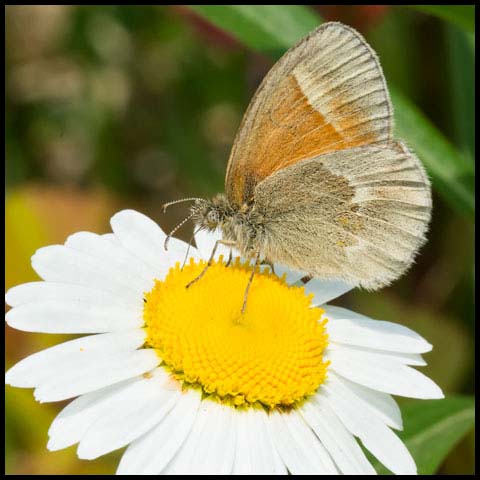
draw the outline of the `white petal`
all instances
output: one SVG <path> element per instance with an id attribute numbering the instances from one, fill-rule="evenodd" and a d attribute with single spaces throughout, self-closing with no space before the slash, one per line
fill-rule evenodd
<path id="1" fill-rule="evenodd" d="M 86 361 L 92 361 L 100 355 L 132 351 L 143 345 L 145 338 L 145 332 L 141 330 L 131 330 L 126 332 L 102 334 L 83 337 L 60 344 L 36 353 L 22 360 L 15 365 L 6 373 L 5 382 L 13 386 L 26 388 L 35 387 L 62 373 L 67 373 L 73 364 L 81 364 Z"/>
<path id="2" fill-rule="evenodd" d="M 41 248 L 31 257 L 32 266 L 39 275 L 46 281 L 83 285 L 112 293 L 131 302 L 141 302 L 143 294 L 143 287 L 141 282 L 125 278 L 120 271 L 109 263 L 74 249 L 68 248 L 62 245 L 55 245 Z"/>
<path id="3" fill-rule="evenodd" d="M 326 450 L 301 417 L 294 409 L 293 411 L 280 413 L 275 410 L 269 414 L 270 420 L 269 425 L 271 429 L 271 434 L 281 458 L 286 465 L 288 469 L 293 475 L 302 474 L 339 474 Z"/>
<path id="4" fill-rule="evenodd" d="M 238 475 L 286 475 L 287 471 L 276 449 L 268 427 L 268 424 L 270 420 L 265 411 L 254 409 L 240 410 L 236 412 L 236 428 L 237 446 L 233 470 L 233 474 Z"/>
<path id="5" fill-rule="evenodd" d="M 262 470 L 265 464 L 257 454 L 259 441 L 258 430 L 262 427 L 257 423 L 253 423 L 250 428 L 249 416 L 251 415 L 251 409 L 238 411 L 236 419 L 236 445 L 237 445 L 233 471 L 233 475 L 258 475 L 270 473 Z"/>
<path id="6" fill-rule="evenodd" d="M 328 377 L 327 384 L 349 398 L 355 397 L 354 401 L 365 408 L 369 410 L 387 425 L 393 428 L 403 430 L 403 424 L 400 410 L 396 402 L 389 394 L 374 390 L 348 380 L 335 374 L 334 372 L 329 372 Z"/>
<path id="7" fill-rule="evenodd" d="M 136 377 L 83 395 L 70 402 L 57 416 L 51 425 L 48 433 L 50 438 L 47 447 L 50 450 L 57 450 L 65 448 L 79 442 L 95 420 L 108 411 L 111 403 L 117 392 L 121 392 L 127 386 L 138 381 L 143 377 Z"/>
<path id="8" fill-rule="evenodd" d="M 230 407 L 206 400 L 202 402 L 192 429 L 188 437 L 173 460 L 161 474 L 187 474 L 227 474 L 231 472 L 234 454 L 234 443 L 232 435 L 234 431 L 233 415 L 235 414 L 234 410 Z"/>
<path id="9" fill-rule="evenodd" d="M 300 408 L 300 412 L 305 420 L 314 431 L 333 459 L 340 470 L 341 473 L 349 475 L 375 475 L 376 471 L 369 462 L 354 438 L 346 429 L 342 423 L 336 416 L 322 397 L 317 396 L 315 401 L 308 401 Z"/>
<path id="10" fill-rule="evenodd" d="M 355 436 L 359 437 L 365 447 L 382 463 L 394 473 L 406 475 L 416 474 L 416 466 L 414 461 L 403 442 L 380 420 L 374 415 L 370 415 L 368 410 L 363 409 L 359 415 L 358 405 L 350 401 L 351 399 L 339 394 L 325 385 L 319 396 L 324 398 L 350 432 Z"/>
<path id="11" fill-rule="evenodd" d="M 99 304 L 125 306 L 133 306 L 137 308 L 139 302 L 129 303 L 123 298 L 107 292 L 86 286 L 63 283 L 38 281 L 39 282 L 30 282 L 13 287 L 6 292 L 6 303 L 13 307 L 27 303 L 38 302 L 49 300 L 71 300 L 79 302 Z M 142 309 L 137 309 L 140 313 Z"/>
<path id="12" fill-rule="evenodd" d="M 139 437 L 158 424 L 167 413 L 171 410 L 180 394 L 180 390 L 166 390 L 165 385 L 171 381 L 163 369 L 157 369 L 149 378 L 143 378 L 122 390 L 121 395 L 116 395 L 116 401 L 110 403 L 110 408 L 93 423 L 80 442 L 77 453 L 80 459 L 93 459 L 122 447 Z"/>
<path id="13" fill-rule="evenodd" d="M 326 352 L 326 360 L 331 359 L 330 352 L 339 351 L 343 352 L 345 355 L 352 354 L 355 359 L 363 355 L 364 357 L 373 361 L 381 361 L 385 358 L 391 359 L 406 365 L 424 366 L 427 364 L 421 355 L 414 353 L 410 353 L 394 352 L 378 350 L 366 347 L 355 346 L 338 343 L 332 341 L 328 345 Z"/>
<path id="14" fill-rule="evenodd" d="M 117 471 L 117 475 L 157 475 L 168 464 L 185 440 L 191 429 L 196 417 L 201 400 L 200 393 L 194 390 L 187 390 L 180 397 L 174 407 L 159 424 L 144 436 L 131 443 L 122 457 Z"/>
<path id="15" fill-rule="evenodd" d="M 409 353 L 424 353 L 430 351 L 433 347 L 425 339 L 412 330 L 404 326 L 389 322 L 371 319 L 367 317 L 343 308 L 332 306 L 324 306 L 325 316 L 330 320 L 327 324 L 327 328 L 330 338 L 337 342 L 385 350 Z"/>
<path id="16" fill-rule="evenodd" d="M 325 280 L 314 278 L 305 285 L 305 292 L 307 295 L 313 293 L 314 296 L 312 301 L 312 305 L 317 306 L 322 305 L 346 293 L 354 288 L 353 286 L 339 280 Z"/>
<path id="17" fill-rule="evenodd" d="M 177 262 L 183 262 L 188 246 L 185 242 L 175 238 L 170 238 L 167 252 L 164 247 L 166 235 L 156 223 L 146 216 L 133 210 L 123 210 L 112 217 L 110 222 L 113 230 L 120 243 L 134 255 L 141 259 L 145 264 L 154 268 L 157 273 L 156 278 L 163 279 L 171 267 Z M 200 255 L 195 247 L 190 247 L 188 258 L 200 259 Z"/>
<path id="18" fill-rule="evenodd" d="M 121 245 L 115 243 L 100 235 L 89 232 L 78 232 L 68 237 L 65 243 L 66 247 L 75 249 L 90 255 L 103 261 L 108 261 L 111 265 L 120 270 L 125 277 L 131 279 L 142 280 L 143 289 L 150 289 L 153 283 L 156 273 L 155 269 L 141 261 Z"/>
<path id="19" fill-rule="evenodd" d="M 216 416 L 211 418 L 208 424 L 208 428 L 204 429 L 201 441 L 202 447 L 197 452 L 196 459 L 192 461 L 190 469 L 188 471 L 196 474 L 205 475 L 211 474 L 220 475 L 226 475 L 231 473 L 234 459 L 236 439 L 236 433 L 234 421 L 235 410 L 229 406 L 223 405 L 218 405 L 214 414 Z"/>
<path id="20" fill-rule="evenodd" d="M 217 240 L 221 240 L 223 237 L 220 229 L 215 230 L 213 233 L 202 229 L 195 234 L 195 242 L 201 255 L 204 260 L 209 260 L 214 247 Z M 219 243 L 214 257 L 217 261 L 222 254 L 225 261 L 227 261 L 230 254 L 230 249 L 234 258 L 240 256 L 239 252 L 235 249 Z"/>
<path id="21" fill-rule="evenodd" d="M 292 436 L 300 447 L 308 450 L 308 457 L 311 453 L 311 462 L 313 466 L 318 461 L 318 467 L 330 474 L 339 474 L 330 456 L 321 443 L 297 411 L 293 410 L 288 414 L 284 415 L 283 418 Z"/>
<path id="22" fill-rule="evenodd" d="M 197 473 L 209 467 L 204 463 L 204 459 L 208 456 L 208 450 L 211 445 L 207 439 L 212 428 L 218 428 L 218 419 L 223 419 L 223 411 L 217 403 L 210 401 L 202 401 L 198 410 L 196 418 L 191 430 L 185 442 L 170 463 L 161 473 L 164 475 L 188 475 Z M 215 474 L 215 471 L 209 471 L 208 474 Z M 220 452 L 214 452 L 214 454 L 220 455 Z"/>
<path id="23" fill-rule="evenodd" d="M 396 360 L 387 356 L 371 355 L 365 353 L 341 350 L 333 350 L 328 353 L 331 363 L 330 367 L 333 371 L 350 380 L 373 389 L 392 394 L 415 398 L 444 398 L 443 394 L 440 388 L 430 379 L 416 370 L 400 363 Z"/>
<path id="24" fill-rule="evenodd" d="M 108 240 L 117 245 L 120 245 L 120 243 L 116 237 L 113 233 L 109 233 L 105 234 L 101 234 L 102 238 L 108 239 Z"/>
<path id="25" fill-rule="evenodd" d="M 269 442 L 263 442 L 261 443 L 264 449 L 268 449 L 267 451 L 269 456 L 268 465 L 273 465 L 273 473 L 277 475 L 288 475 L 288 471 L 286 466 L 282 460 L 275 445 L 275 443 L 270 433 L 270 430 L 268 424 L 270 420 L 267 414 L 262 410 L 257 413 L 257 417 L 261 418 L 264 425 L 264 429 L 263 430 L 268 438 Z M 270 445 L 270 448 L 267 446 Z"/>
<path id="26" fill-rule="evenodd" d="M 215 411 L 214 403 L 209 401 L 202 401 L 198 410 L 196 417 L 189 434 L 182 446 L 173 459 L 161 473 L 167 475 L 179 474 L 187 469 L 189 469 L 192 461 L 201 445 L 202 432 L 206 427 L 212 415 Z"/>
<path id="27" fill-rule="evenodd" d="M 56 401 L 68 399 L 127 379 L 144 373 L 154 368 L 160 363 L 160 359 L 153 349 L 137 350 L 133 352 L 123 352 L 113 355 L 106 355 L 102 357 L 97 357 L 92 361 L 84 362 L 72 366 L 68 373 L 59 375 L 38 387 L 34 392 L 35 398 L 40 402 Z"/>
<path id="28" fill-rule="evenodd" d="M 283 264 L 274 263 L 275 274 L 281 278 L 286 273 L 286 282 L 291 285 L 295 284 L 298 281 L 307 274 L 307 273 L 296 270 L 291 269 Z"/>
<path id="29" fill-rule="evenodd" d="M 99 333 L 131 329 L 141 327 L 145 322 L 136 307 L 118 306 L 114 305 L 79 302 L 72 300 L 48 300 L 39 302 L 23 304 L 8 311 L 5 317 L 7 323 L 14 328 L 25 331 L 51 333 Z"/>

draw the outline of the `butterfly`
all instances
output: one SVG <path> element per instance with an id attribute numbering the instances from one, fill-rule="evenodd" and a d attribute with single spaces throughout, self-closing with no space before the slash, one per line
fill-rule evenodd
<path id="1" fill-rule="evenodd" d="M 328 22 L 318 27 L 285 53 L 267 74 L 251 101 L 236 136 L 226 170 L 225 191 L 210 200 L 192 199 L 191 214 L 198 228 L 214 231 L 219 227 L 223 238 L 217 242 L 236 248 L 243 256 L 256 262 L 279 263 L 317 278 L 341 280 L 352 285 L 374 290 L 390 284 L 410 267 L 419 249 L 425 242 L 432 206 L 430 182 L 417 156 L 401 141 L 393 139 L 393 110 L 384 76 L 377 55 L 360 34 L 352 28 L 338 22 Z"/>

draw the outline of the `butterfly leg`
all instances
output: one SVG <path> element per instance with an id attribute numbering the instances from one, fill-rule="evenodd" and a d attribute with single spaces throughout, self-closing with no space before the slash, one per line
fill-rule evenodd
<path id="1" fill-rule="evenodd" d="M 188 246 L 184 259 L 181 269 L 182 272 L 185 266 L 191 246 L 193 240 L 197 232 L 198 233 L 200 230 L 200 228 L 199 228 L 193 232 L 189 242 L 188 245 Z"/>
<path id="2" fill-rule="evenodd" d="M 254 265 L 245 291 L 243 305 L 241 311 L 242 315 L 245 312 L 247 301 L 249 290 L 255 273 L 260 263 L 260 252 L 258 252 L 255 260 L 255 264 Z"/>
<path id="3" fill-rule="evenodd" d="M 212 265 L 215 253 L 219 245 L 222 244 L 228 246 L 236 246 L 235 242 L 231 241 L 223 240 L 217 240 L 215 244 L 209 259 L 206 266 L 205 267 L 199 275 L 187 284 L 185 288 L 188 288 L 193 284 L 203 277 L 203 276 L 211 265 Z"/>
<path id="4" fill-rule="evenodd" d="M 272 273 L 275 274 L 275 271 L 273 262 L 265 260 L 261 263 L 267 265 L 270 267 Z"/>
<path id="5" fill-rule="evenodd" d="M 229 256 L 226 264 L 225 265 L 227 268 L 230 265 L 233 257 L 232 249 L 230 249 Z"/>

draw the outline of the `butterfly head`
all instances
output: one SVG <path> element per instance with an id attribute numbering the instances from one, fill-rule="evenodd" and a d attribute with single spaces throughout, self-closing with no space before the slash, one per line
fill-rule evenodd
<path id="1" fill-rule="evenodd" d="M 212 231 L 218 227 L 222 227 L 225 221 L 226 221 L 234 214 L 233 210 L 224 194 L 218 194 L 210 200 L 200 199 L 196 200 L 194 204 L 192 205 L 191 210 L 195 223 L 204 229 Z"/>

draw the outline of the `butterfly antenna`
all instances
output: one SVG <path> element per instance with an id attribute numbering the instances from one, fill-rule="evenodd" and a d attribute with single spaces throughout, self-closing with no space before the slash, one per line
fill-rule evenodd
<path id="1" fill-rule="evenodd" d="M 188 201 L 203 200 L 200 198 L 190 197 L 192 198 L 185 198 L 174 201 L 168 202 L 162 205 L 163 211 L 165 213 L 167 208 L 170 206 L 175 204 L 184 202 Z"/>
<path id="2" fill-rule="evenodd" d="M 182 265 L 181 269 L 182 271 L 186 263 L 191 245 L 195 235 L 201 230 L 201 227 L 199 227 L 193 232 L 189 242 L 188 245 L 184 260 Z"/>
<path id="3" fill-rule="evenodd" d="M 167 250 L 168 243 L 172 235 L 188 221 L 193 217 L 195 213 L 191 213 L 191 214 L 178 224 L 168 235 L 165 240 L 164 245 L 164 249 Z"/>

